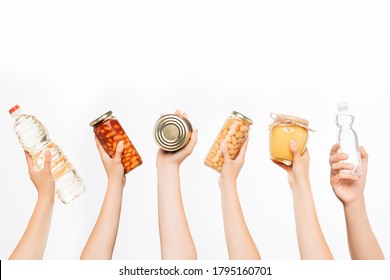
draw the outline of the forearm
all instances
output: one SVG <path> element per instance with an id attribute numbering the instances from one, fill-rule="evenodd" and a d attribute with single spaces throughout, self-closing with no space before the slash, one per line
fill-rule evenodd
<path id="1" fill-rule="evenodd" d="M 221 186 L 221 200 L 224 224 L 225 234 L 229 257 L 231 259 L 241 260 L 246 259 L 260 259 L 260 255 L 248 229 L 243 214 L 235 185 L 233 186 Z"/>
<path id="2" fill-rule="evenodd" d="M 49 197 L 43 198 L 39 197 L 35 208 L 31 217 L 28 225 L 20 241 L 15 249 L 9 258 L 10 259 L 16 259 L 33 260 L 42 259 L 44 254 L 50 228 L 54 203 L 54 194 L 53 197 Z"/>
<path id="3" fill-rule="evenodd" d="M 298 242 L 301 259 L 312 259 L 316 260 L 325 259 L 333 259 L 332 255 L 323 235 L 318 219 L 310 186 L 309 184 L 305 187 L 293 191 L 294 214 L 295 214 L 296 229 Z"/>
<path id="4" fill-rule="evenodd" d="M 371 228 L 366 210 L 364 196 L 358 199 L 347 205 L 344 205 L 344 209 L 347 228 L 348 241 L 350 253 L 352 259 L 364 259 L 368 260 L 379 259 L 384 259 L 384 256 L 379 244 Z"/>
<path id="5" fill-rule="evenodd" d="M 114 186 L 109 183 L 99 216 L 91 234 L 87 242 L 80 258 L 81 259 L 111 259 L 112 257 L 117 235 L 120 218 L 123 190 L 122 186 Z"/>
<path id="6" fill-rule="evenodd" d="M 158 212 L 161 250 L 162 259 L 196 259 L 197 255 L 194 243 L 192 239 L 185 213 L 181 197 L 179 173 L 179 166 L 160 166 L 158 169 Z"/>

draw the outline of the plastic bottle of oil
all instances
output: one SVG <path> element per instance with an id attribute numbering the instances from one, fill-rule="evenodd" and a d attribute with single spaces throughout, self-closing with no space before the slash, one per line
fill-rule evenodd
<path id="1" fill-rule="evenodd" d="M 31 115 L 23 114 L 23 113 L 18 105 L 15 106 L 8 111 L 15 120 L 14 129 L 18 139 L 23 149 L 29 153 L 32 157 L 35 165 L 40 169 L 42 169 L 44 164 L 44 155 L 46 150 L 50 150 L 52 157 L 51 167 L 56 187 L 56 193 L 58 197 L 63 203 L 68 204 L 85 192 L 85 187 L 79 175 L 62 151 L 59 146 L 52 142 L 50 138 L 47 130 L 41 122 L 35 117 Z"/>

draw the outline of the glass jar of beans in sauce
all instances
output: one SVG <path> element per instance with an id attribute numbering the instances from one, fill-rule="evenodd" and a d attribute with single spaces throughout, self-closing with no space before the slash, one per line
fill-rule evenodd
<path id="1" fill-rule="evenodd" d="M 90 123 L 94 130 L 94 132 L 104 149 L 109 155 L 110 157 L 114 157 L 117 146 L 120 141 L 122 141 L 124 145 L 124 150 L 122 154 L 122 163 L 124 168 L 125 174 L 142 164 L 142 159 L 127 135 L 118 121 L 112 114 L 112 111 L 108 111 L 108 112 L 104 114 Z"/>
<path id="2" fill-rule="evenodd" d="M 224 159 L 222 154 L 220 150 L 220 144 L 224 142 L 228 150 L 231 159 L 234 160 L 237 156 L 244 142 L 248 135 L 250 129 L 250 125 L 252 125 L 253 121 L 247 117 L 235 111 L 232 111 L 231 114 L 225 122 L 214 143 L 210 149 L 204 161 L 205 165 L 214 169 L 219 172 L 221 172 Z"/>

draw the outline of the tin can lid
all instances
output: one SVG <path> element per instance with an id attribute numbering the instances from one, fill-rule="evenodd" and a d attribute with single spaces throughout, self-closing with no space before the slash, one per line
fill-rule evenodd
<path id="1" fill-rule="evenodd" d="M 103 120 L 112 115 L 112 111 L 109 111 L 107 112 L 96 119 L 90 123 L 90 126 L 94 127 L 96 125 Z"/>
<path id="2" fill-rule="evenodd" d="M 157 121 L 154 127 L 154 139 L 157 145 L 162 149 L 166 151 L 171 152 L 177 151 L 181 149 L 186 146 L 190 139 L 192 131 L 193 131 L 191 123 L 186 119 L 174 114 L 167 114 L 160 117 Z"/>
<path id="3" fill-rule="evenodd" d="M 236 117 L 240 118 L 247 122 L 251 125 L 253 124 L 253 121 L 249 118 L 242 114 L 238 112 L 233 110 L 232 112 L 231 110 L 231 115 L 235 116 Z"/>

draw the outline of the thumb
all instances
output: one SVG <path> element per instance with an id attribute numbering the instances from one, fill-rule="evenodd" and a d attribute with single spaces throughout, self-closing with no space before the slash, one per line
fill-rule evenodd
<path id="1" fill-rule="evenodd" d="M 368 159 L 368 154 L 363 146 L 361 146 L 360 149 L 361 159 L 362 163 L 362 167 L 363 173 L 366 169 L 367 171 Z"/>
<path id="2" fill-rule="evenodd" d="M 32 170 L 34 166 L 32 157 L 31 156 L 27 151 L 24 151 L 25 155 L 28 168 L 28 170 Z"/>
<path id="3" fill-rule="evenodd" d="M 300 157 L 300 155 L 298 147 L 295 141 L 295 140 L 291 139 L 293 140 L 290 140 L 290 151 L 292 152 L 293 156 L 293 161 L 294 161 Z"/>
<path id="4" fill-rule="evenodd" d="M 221 142 L 220 146 L 220 150 L 222 155 L 224 159 L 224 161 L 225 163 L 231 161 L 231 159 L 227 148 L 225 143 L 223 142 Z"/>
<path id="5" fill-rule="evenodd" d="M 51 172 L 51 166 L 52 156 L 50 150 L 46 150 L 45 153 L 44 165 L 43 170 L 48 171 L 46 172 Z"/>
<path id="6" fill-rule="evenodd" d="M 114 159 L 116 159 L 120 161 L 121 160 L 121 156 L 124 150 L 124 145 L 122 141 L 120 141 L 117 146 L 115 154 Z"/>

